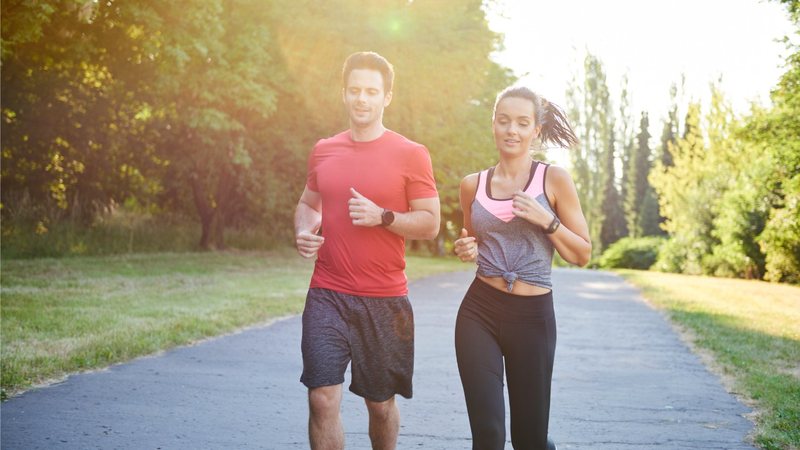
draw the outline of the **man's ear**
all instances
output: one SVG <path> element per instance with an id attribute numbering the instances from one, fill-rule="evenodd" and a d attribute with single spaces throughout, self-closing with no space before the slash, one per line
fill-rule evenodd
<path id="1" fill-rule="evenodd" d="M 387 93 L 384 98 L 384 107 L 388 107 L 391 102 L 392 98 L 392 91 L 391 91 Z"/>

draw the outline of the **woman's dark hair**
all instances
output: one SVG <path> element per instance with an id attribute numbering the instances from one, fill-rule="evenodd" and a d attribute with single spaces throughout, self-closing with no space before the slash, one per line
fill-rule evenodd
<path id="1" fill-rule="evenodd" d="M 351 72 L 356 69 L 365 69 L 374 70 L 380 72 L 382 76 L 384 87 L 384 93 L 387 94 L 392 91 L 394 75 L 393 66 L 382 56 L 374 52 L 357 52 L 350 55 L 346 60 L 343 67 L 342 76 L 342 84 L 345 89 L 347 87 L 348 79 Z"/>
<path id="2" fill-rule="evenodd" d="M 570 147 L 577 144 L 578 140 L 563 110 L 557 105 L 550 102 L 528 88 L 523 86 L 512 86 L 505 89 L 498 94 L 494 107 L 494 112 L 501 100 L 509 97 L 526 99 L 532 101 L 534 108 L 534 119 L 536 124 L 541 126 L 540 138 L 542 143 L 550 142 L 562 147 Z"/>

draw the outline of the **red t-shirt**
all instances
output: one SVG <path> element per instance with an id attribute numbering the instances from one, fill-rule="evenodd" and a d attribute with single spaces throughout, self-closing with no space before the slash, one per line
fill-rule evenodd
<path id="1" fill-rule="evenodd" d="M 322 231 L 325 241 L 319 251 L 310 287 L 325 288 L 354 295 L 373 297 L 403 296 L 408 293 L 404 259 L 405 239 L 381 226 L 365 227 L 353 225 L 349 213 L 348 202 L 351 197 L 351 187 L 379 206 L 397 212 L 408 212 L 410 200 L 438 197 L 429 154 L 425 147 L 389 130 L 375 140 L 367 142 L 353 141 L 349 130 L 317 142 L 308 160 L 307 188 L 322 195 Z"/>

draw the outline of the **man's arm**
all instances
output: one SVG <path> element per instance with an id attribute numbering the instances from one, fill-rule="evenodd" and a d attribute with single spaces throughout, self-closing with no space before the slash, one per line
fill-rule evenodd
<path id="1" fill-rule="evenodd" d="M 317 235 L 321 226 L 322 216 L 322 205 L 320 193 L 310 190 L 306 185 L 297 206 L 295 213 L 294 222 L 296 241 L 296 246 L 299 254 L 306 258 L 311 258 L 315 256 L 324 242 L 324 237 Z"/>
<path id="2" fill-rule="evenodd" d="M 438 235 L 440 223 L 440 202 L 438 197 L 409 200 L 410 211 L 404 212 L 393 211 L 395 218 L 393 223 L 385 228 L 407 239 L 433 239 Z M 370 200 L 351 188 L 352 197 L 349 202 L 350 216 L 354 225 L 367 227 L 380 226 L 383 209 Z"/>

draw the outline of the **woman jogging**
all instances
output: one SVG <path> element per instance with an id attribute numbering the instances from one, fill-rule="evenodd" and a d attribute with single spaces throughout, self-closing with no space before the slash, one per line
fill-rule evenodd
<path id="1" fill-rule="evenodd" d="M 568 262 L 581 266 L 588 263 L 591 253 L 589 233 L 573 181 L 566 170 L 533 159 L 529 151 L 533 140 L 569 148 L 577 139 L 563 111 L 526 87 L 510 87 L 500 93 L 495 103 L 492 126 L 499 159 L 496 165 L 481 172 L 467 175 L 460 184 L 460 197 L 464 223 L 460 238 L 455 242 L 455 252 L 463 262 L 477 262 L 477 273 L 463 300 L 457 316 L 455 335 L 457 360 L 469 416 L 474 449 L 503 449 L 505 442 L 503 375 L 507 379 L 511 421 L 511 438 L 514 450 L 542 450 L 556 446 L 547 439 L 552 375 L 556 338 L 556 325 L 553 306 L 551 267 L 554 248 Z"/>

